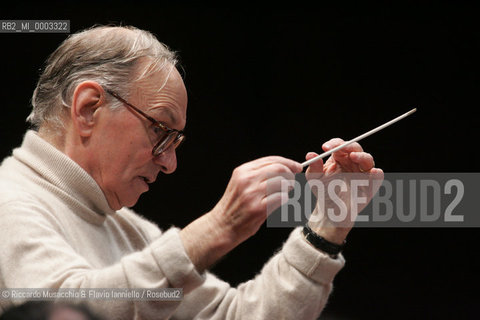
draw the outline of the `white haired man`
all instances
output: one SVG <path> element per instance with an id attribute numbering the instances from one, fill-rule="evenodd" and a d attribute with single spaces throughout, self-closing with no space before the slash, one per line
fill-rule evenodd
<path id="1" fill-rule="evenodd" d="M 332 280 L 344 263 L 343 256 L 337 254 L 351 226 L 338 227 L 325 217 L 309 221 L 310 233 L 306 238 L 299 227 L 293 231 L 281 250 L 268 261 L 257 277 L 234 288 L 207 271 L 211 265 L 257 231 L 271 210 L 280 206 L 288 197 L 288 191 L 281 188 L 281 181 L 302 171 L 300 163 L 277 156 L 266 157 L 245 164 L 235 169 L 224 195 L 214 208 L 182 229 L 172 228 L 164 232 L 129 209 L 157 178 L 160 172 L 168 174 L 176 170 L 176 148 L 184 139 L 183 129 L 186 123 L 187 93 L 181 77 L 176 68 L 176 56 L 148 32 L 131 27 L 96 27 L 70 36 L 49 58 L 32 97 L 33 110 L 28 119 L 36 129 L 27 132 L 22 145 L 0 166 L 0 222 L 1 228 L 0 287 L 9 288 L 183 288 L 183 301 L 89 301 L 93 310 L 111 319 L 231 319 L 316 319 L 323 308 L 332 287 Z M 353 144 L 332 156 L 325 164 L 321 161 L 310 166 L 306 173 L 363 172 L 381 177 L 383 171 L 375 168 L 372 156 L 364 152 L 358 144 Z M 323 146 L 326 151 L 340 144 L 342 139 L 332 139 Z M 277 183 L 267 183 L 266 177 L 277 176 Z M 5 308 L 13 302 L 2 299 L 0 308 Z M 314 157 L 315 153 L 308 153 L 306 159 Z"/>

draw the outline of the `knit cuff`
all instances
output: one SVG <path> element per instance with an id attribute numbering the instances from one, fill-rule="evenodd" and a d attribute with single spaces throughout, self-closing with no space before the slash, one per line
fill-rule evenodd
<path id="1" fill-rule="evenodd" d="M 205 280 L 205 274 L 199 274 L 186 252 L 180 237 L 178 228 L 172 228 L 167 231 L 151 245 L 152 253 L 154 257 L 166 278 L 172 287 L 183 288 L 183 293 L 186 294 L 201 285 Z"/>
<path id="2" fill-rule="evenodd" d="M 290 234 L 289 238 L 285 244 L 282 251 L 288 263 L 308 277 L 321 284 L 327 284 L 331 283 L 338 272 L 344 265 L 345 261 L 342 255 L 338 255 L 337 259 L 333 259 L 328 255 L 316 249 L 308 243 L 302 233 L 302 228 L 297 228 Z"/>

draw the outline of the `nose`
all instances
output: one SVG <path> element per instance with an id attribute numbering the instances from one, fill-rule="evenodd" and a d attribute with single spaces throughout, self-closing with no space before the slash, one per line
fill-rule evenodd
<path id="1" fill-rule="evenodd" d="M 170 147 L 162 153 L 154 158 L 154 162 L 161 167 L 161 171 L 166 174 L 168 174 L 172 173 L 176 170 L 177 166 L 177 161 L 175 148 L 171 147 Z"/>

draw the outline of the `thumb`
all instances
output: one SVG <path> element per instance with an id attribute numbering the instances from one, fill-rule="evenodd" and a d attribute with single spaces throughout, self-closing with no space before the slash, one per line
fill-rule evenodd
<path id="1" fill-rule="evenodd" d="M 307 173 L 322 173 L 324 172 L 323 167 L 323 159 L 320 159 L 315 162 L 311 164 L 310 165 L 307 170 Z M 308 152 L 306 155 L 306 160 L 309 160 L 317 156 L 318 156 L 318 154 L 314 152 Z"/>

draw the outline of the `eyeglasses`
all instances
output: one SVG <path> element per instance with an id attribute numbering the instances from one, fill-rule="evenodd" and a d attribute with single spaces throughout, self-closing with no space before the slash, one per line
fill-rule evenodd
<path id="1" fill-rule="evenodd" d="M 121 102 L 130 107 L 139 114 L 148 120 L 152 123 L 155 129 L 160 129 L 160 131 L 155 130 L 157 134 L 160 132 L 159 137 L 160 135 L 159 141 L 155 145 L 152 150 L 152 156 L 158 156 L 172 146 L 175 150 L 185 139 L 185 136 L 183 131 L 172 129 L 167 126 L 156 120 L 122 98 L 117 94 L 109 89 L 105 91 Z"/>

